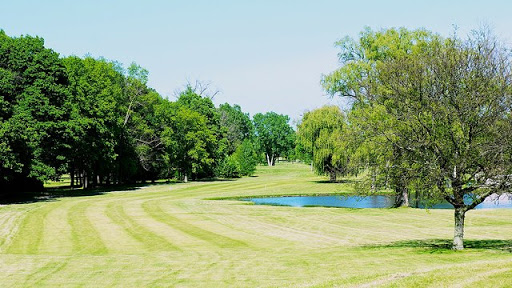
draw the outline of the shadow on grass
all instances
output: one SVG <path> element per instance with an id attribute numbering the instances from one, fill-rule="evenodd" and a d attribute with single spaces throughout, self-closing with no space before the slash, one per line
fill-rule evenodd
<path id="1" fill-rule="evenodd" d="M 70 186 L 64 186 L 56 188 L 46 188 L 45 190 L 38 192 L 13 192 L 9 194 L 0 195 L 0 204 L 8 205 L 9 204 L 25 204 L 37 202 L 45 202 L 54 201 L 58 198 L 71 197 L 77 197 L 96 196 L 111 192 L 122 191 L 132 191 L 140 189 L 147 186 L 166 185 L 170 183 L 148 183 L 144 184 L 139 184 L 103 186 L 90 189 L 71 189 Z"/>
<path id="2" fill-rule="evenodd" d="M 338 180 L 333 181 L 329 180 L 318 180 L 312 181 L 313 183 L 322 184 L 353 184 L 357 182 L 357 180 L 349 179 L 340 179 Z"/>
<path id="3" fill-rule="evenodd" d="M 205 179 L 201 179 L 191 180 L 194 182 L 231 182 L 241 178 L 203 178 Z"/>
<path id="4" fill-rule="evenodd" d="M 394 242 L 390 244 L 364 246 L 367 248 L 415 248 L 426 249 L 430 252 L 434 253 L 437 252 L 452 251 L 452 247 L 453 239 L 426 239 L 424 240 L 411 240 Z M 512 252 L 512 240 L 464 240 L 464 245 L 465 249 L 474 249 L 495 250 L 499 250 L 508 252 Z"/>

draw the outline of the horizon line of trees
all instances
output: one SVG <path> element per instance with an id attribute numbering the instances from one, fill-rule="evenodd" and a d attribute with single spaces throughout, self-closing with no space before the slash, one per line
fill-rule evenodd
<path id="1" fill-rule="evenodd" d="M 289 124 L 289 117 L 272 112 L 255 114 L 252 120 L 238 105 L 222 104 L 217 108 L 201 86 L 188 84 L 173 103 L 147 86 L 148 71 L 133 62 L 126 70 L 119 63 L 102 59 L 71 57 L 60 59 L 58 53 L 44 47 L 43 38 L 27 36 L 13 38 L 0 31 L 0 185 L 5 191 L 42 188 L 43 182 L 70 173 L 72 185 L 84 187 L 170 178 L 183 180 L 218 177 L 237 177 L 253 174 L 257 162 L 273 166 L 279 157 L 305 160 L 319 174 L 328 175 L 333 182 L 340 176 L 361 175 L 357 188 L 360 193 L 375 193 L 383 189 L 395 190 L 397 205 L 408 206 L 410 191 L 433 203 L 443 200 L 454 206 L 454 249 L 463 249 L 464 215 L 494 193 L 511 192 L 512 185 L 512 51 L 487 30 L 476 30 L 464 41 L 455 35 L 446 38 L 426 30 L 388 29 L 377 31 L 366 28 L 356 40 L 348 37 L 338 41 L 340 68 L 322 77 L 321 85 L 329 94 L 350 99 L 350 107 L 344 111 L 334 106 L 327 106 L 305 113 L 295 132 Z"/>
<path id="2" fill-rule="evenodd" d="M 178 95 L 174 102 L 163 97 L 147 85 L 148 71 L 134 63 L 125 68 L 118 62 L 88 57 L 83 58 L 72 56 L 60 58 L 58 53 L 45 47 L 43 38 L 29 36 L 9 37 L 0 29 L 0 185 L 3 194 L 29 190 L 41 190 L 46 181 L 59 179 L 64 174 L 70 174 L 72 187 L 88 188 L 103 185 L 152 181 L 159 179 L 176 179 L 183 180 L 219 177 L 239 177 L 253 174 L 257 163 L 266 156 L 272 158 L 290 154 L 288 150 L 293 150 L 293 129 L 289 126 L 289 117 L 272 112 L 254 115 L 254 121 L 238 105 L 222 104 L 216 108 L 211 98 L 215 95 L 208 95 L 208 87 L 197 81 L 194 86 L 189 83 Z"/>

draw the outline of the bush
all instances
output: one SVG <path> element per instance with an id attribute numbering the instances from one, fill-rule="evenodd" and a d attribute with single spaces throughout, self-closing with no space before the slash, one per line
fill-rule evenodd
<path id="1" fill-rule="evenodd" d="M 237 148 L 235 152 L 232 156 L 238 164 L 240 171 L 240 175 L 245 176 L 249 176 L 253 175 L 256 169 L 256 166 L 258 162 L 258 156 L 255 148 L 252 142 L 248 140 L 244 140 L 244 142 L 239 146 Z"/>
<path id="2" fill-rule="evenodd" d="M 240 167 L 239 163 L 237 161 L 234 156 L 235 155 L 231 155 L 223 160 L 217 169 L 217 176 L 223 178 L 238 178 L 241 176 Z"/>

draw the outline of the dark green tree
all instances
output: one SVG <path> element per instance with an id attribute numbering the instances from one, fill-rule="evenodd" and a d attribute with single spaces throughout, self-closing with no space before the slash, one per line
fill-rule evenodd
<path id="1" fill-rule="evenodd" d="M 173 115 L 171 127 L 174 132 L 173 142 L 177 144 L 168 146 L 176 150 L 170 151 L 171 161 L 186 182 L 190 176 L 193 179 L 210 176 L 214 176 L 214 173 L 218 159 L 216 157 L 218 139 L 216 134 L 209 128 L 206 117 L 198 112 L 187 107 L 178 104 L 170 103 Z"/>
<path id="2" fill-rule="evenodd" d="M 258 113 L 253 117 L 254 128 L 260 152 L 265 154 L 268 166 L 274 166 L 276 158 L 292 153 L 294 148 L 295 132 L 289 124 L 289 117 L 285 115 L 281 115 L 274 112 L 268 112 L 264 114 Z"/>
<path id="3" fill-rule="evenodd" d="M 0 31 L 0 185 L 4 194 L 21 190 L 28 190 L 41 189 L 44 181 L 57 178 L 65 171 L 68 148 L 68 129 L 69 109 L 67 105 L 68 93 L 66 72 L 58 53 L 44 47 L 44 40 L 38 37 L 24 36 L 13 38 L 6 35 L 4 31 Z"/>
<path id="4" fill-rule="evenodd" d="M 220 105 L 218 109 L 220 116 L 220 123 L 221 127 L 225 129 L 226 136 L 227 142 L 227 152 L 229 156 L 234 153 L 238 146 L 240 146 L 244 140 L 253 138 L 254 130 L 253 125 L 250 119 L 249 114 L 242 111 L 240 106 L 236 104 L 232 106 L 230 104 L 226 103 Z"/>
<path id="5" fill-rule="evenodd" d="M 220 125 L 220 116 L 211 99 L 207 97 L 202 96 L 196 92 L 194 88 L 188 85 L 185 90 L 181 92 L 176 103 L 178 108 L 174 119 L 176 127 L 174 129 L 178 145 L 177 146 L 180 151 L 177 155 L 183 155 L 177 159 L 184 176 L 194 178 L 214 177 L 217 166 L 221 163 L 226 156 L 226 149 L 227 143 Z"/>
<path id="6" fill-rule="evenodd" d="M 232 156 L 238 165 L 241 176 L 252 176 L 256 170 L 256 168 L 258 161 L 257 150 L 254 143 L 250 139 L 245 139 L 237 148 L 235 152 L 234 152 Z"/>
<path id="7" fill-rule="evenodd" d="M 92 183 L 97 183 L 98 178 L 107 177 L 116 182 L 121 182 L 135 173 L 136 165 L 129 157 L 118 158 L 119 154 L 134 154 L 126 152 L 126 147 L 130 145 L 123 136 L 123 123 L 125 114 L 120 107 L 124 99 L 124 76 L 116 68 L 115 63 L 100 59 L 99 60 L 88 57 L 84 59 L 76 57 L 69 57 L 64 59 L 69 79 L 69 90 L 73 96 L 70 101 L 71 111 L 71 126 L 73 131 L 72 152 L 69 163 L 71 176 L 77 175 L 82 186 L 86 188 Z"/>

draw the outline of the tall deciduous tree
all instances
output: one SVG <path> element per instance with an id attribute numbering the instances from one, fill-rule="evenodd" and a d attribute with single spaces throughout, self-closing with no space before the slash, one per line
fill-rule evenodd
<path id="1" fill-rule="evenodd" d="M 274 112 L 268 112 L 264 114 L 259 113 L 254 116 L 253 120 L 258 143 L 261 152 L 265 154 L 267 161 L 268 166 L 275 166 L 275 159 L 286 154 L 291 153 L 294 148 L 294 139 L 295 133 L 293 129 L 289 124 L 289 117 L 285 115 L 281 115 Z"/>
<path id="2" fill-rule="evenodd" d="M 114 63 L 103 60 L 98 60 L 88 57 L 84 59 L 76 57 L 69 57 L 64 60 L 69 77 L 69 89 L 73 96 L 70 102 L 72 117 L 71 121 L 73 132 L 72 153 L 70 159 L 70 174 L 79 176 L 82 185 L 86 188 L 97 180 L 98 176 L 107 176 L 115 172 L 117 180 L 131 175 L 123 175 L 128 167 L 134 167 L 129 163 L 116 163 L 116 160 L 127 161 L 127 157 L 118 160 L 119 153 L 125 153 L 121 145 L 123 138 L 123 122 L 125 114 L 121 111 L 120 106 L 124 99 L 124 77 L 116 68 Z"/>
<path id="3" fill-rule="evenodd" d="M 475 32 L 466 42 L 456 38 L 432 41 L 418 56 L 404 55 L 382 65 L 379 79 L 384 83 L 386 89 L 380 101 L 387 107 L 386 111 L 404 123 L 398 131 L 402 136 L 404 146 L 413 161 L 414 168 L 424 180 L 423 187 L 428 189 L 432 196 L 444 199 L 454 206 L 455 215 L 454 249 L 463 249 L 464 223 L 465 213 L 480 204 L 488 195 L 510 191 L 512 181 L 512 164 L 510 154 L 512 147 L 512 121 L 510 112 L 512 107 L 512 59 L 510 53 L 489 32 Z"/>
<path id="4" fill-rule="evenodd" d="M 4 194 L 18 190 L 41 189 L 44 181 L 55 178 L 64 172 L 68 145 L 67 137 L 69 114 L 67 104 L 68 93 L 66 71 L 58 54 L 50 49 L 45 48 L 43 38 L 24 36 L 13 39 L 0 30 L 0 185 Z"/>
<path id="5" fill-rule="evenodd" d="M 512 180 L 512 116 L 512 91 L 511 56 L 507 49 L 489 33 L 480 31 L 473 34 L 465 42 L 457 38 L 445 39 L 438 37 L 426 39 L 414 48 L 376 63 L 374 74 L 368 76 L 367 82 L 379 82 L 379 90 L 364 99 L 369 103 L 374 103 L 382 109 L 393 129 L 378 129 L 382 135 L 400 149 L 402 163 L 417 176 L 414 187 L 432 200 L 446 200 L 454 206 L 454 249 L 463 249 L 464 223 L 466 212 L 474 208 L 492 194 L 510 191 Z"/>
<path id="6" fill-rule="evenodd" d="M 183 169 L 184 176 L 191 176 L 195 178 L 211 177 L 215 176 L 215 169 L 225 157 L 226 142 L 220 126 L 220 116 L 211 99 L 200 95 L 189 84 L 183 92 L 181 92 L 177 101 L 178 109 L 174 119 L 177 126 L 174 130 L 178 139 L 178 149 L 184 149 L 180 154 L 185 156 L 177 159 Z"/>

